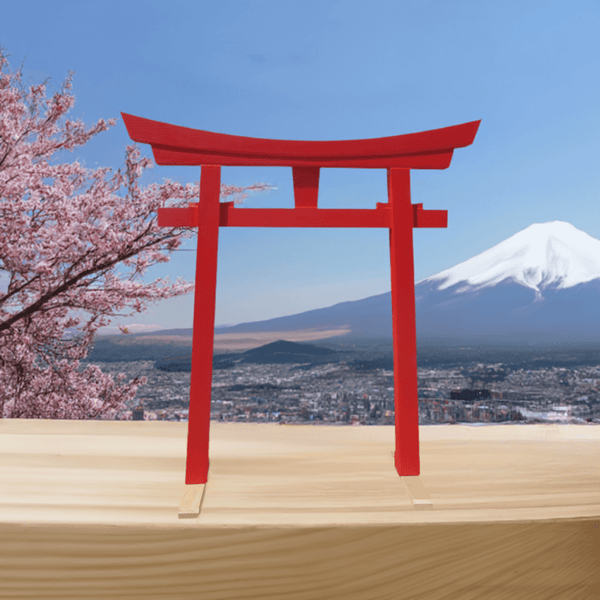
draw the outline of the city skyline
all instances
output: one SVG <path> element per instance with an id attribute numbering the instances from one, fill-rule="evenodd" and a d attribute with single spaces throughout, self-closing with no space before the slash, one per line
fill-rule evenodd
<path id="1" fill-rule="evenodd" d="M 211 3 L 109 2 L 12 5 L 3 9 L 0 40 L 14 70 L 24 61 L 25 80 L 37 83 L 49 77 L 55 89 L 74 69 L 75 116 L 90 125 L 100 118 L 118 117 L 117 125 L 72 156 L 90 166 L 120 167 L 129 140 L 119 112 L 222 133 L 284 139 L 349 139 L 382 137 L 483 120 L 473 146 L 457 150 L 448 171 L 412 171 L 412 200 L 428 209 L 448 209 L 448 229 L 415 230 L 415 280 L 423 280 L 474 256 L 534 223 L 563 220 L 600 239 L 598 208 L 600 117 L 594 105 L 600 83 L 593 77 L 600 52 L 600 7 L 594 2 L 519 4 L 351 2 L 235 2 Z M 224 229 L 220 231 L 216 326 L 269 319 L 384 293 L 390 290 L 388 241 L 386 230 Z M 318 206 L 325 208 L 370 208 L 386 200 L 385 171 L 323 169 Z M 223 168 L 223 183 L 242 185 L 263 181 L 278 186 L 274 191 L 249 197 L 245 207 L 293 207 L 291 168 Z M 149 305 L 148 312 L 112 321 L 111 326 L 134 325 L 166 329 L 192 327 L 192 294 Z M 148 268 L 145 282 L 162 277 L 194 279 L 195 238 L 190 239 L 167 263 Z M 199 168 L 155 167 L 146 178 L 147 183 L 168 178 L 185 183 L 199 179 Z"/>

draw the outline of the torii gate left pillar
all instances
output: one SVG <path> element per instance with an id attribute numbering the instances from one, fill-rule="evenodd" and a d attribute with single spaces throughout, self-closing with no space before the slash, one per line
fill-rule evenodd
<path id="1" fill-rule="evenodd" d="M 331 142 L 314 142 L 269 140 L 226 135 L 180 127 L 123 114 L 129 134 L 134 141 L 151 144 L 157 164 L 201 166 L 200 199 L 186 208 L 164 208 L 158 210 L 159 225 L 169 227 L 198 227 L 193 333 L 192 366 L 186 471 L 186 485 L 206 484 L 209 467 L 209 444 L 218 244 L 219 227 L 384 227 L 389 229 L 394 363 L 395 445 L 394 463 L 399 476 L 416 476 L 420 475 L 413 237 L 413 227 L 447 227 L 447 211 L 424 211 L 421 204 L 411 204 L 410 168 L 441 169 L 449 167 L 454 148 L 469 146 L 473 141 L 480 121 L 442 129 L 378 139 Z M 241 166 L 291 166 L 293 170 L 295 209 L 236 209 L 232 202 L 220 203 L 220 165 Z M 318 187 L 320 167 L 371 168 L 386 168 L 388 183 L 388 203 L 378 203 L 376 209 L 318 209 Z"/>

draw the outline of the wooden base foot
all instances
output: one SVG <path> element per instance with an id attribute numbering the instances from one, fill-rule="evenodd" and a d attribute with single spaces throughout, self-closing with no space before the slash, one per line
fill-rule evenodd
<path id="1" fill-rule="evenodd" d="M 425 487 L 420 479 L 420 476 L 400 476 L 401 479 L 408 493 L 414 508 L 416 509 L 427 510 L 432 509 L 433 504 Z M 394 450 L 391 453 L 392 462 L 395 469 L 395 461 Z"/>
<path id="2" fill-rule="evenodd" d="M 401 479 L 405 486 L 413 504 L 413 507 L 417 509 L 432 509 L 432 503 L 426 490 L 421 481 L 419 476 L 401 476 Z"/>
<path id="3" fill-rule="evenodd" d="M 186 489 L 178 510 L 178 518 L 196 518 L 199 516 L 200 512 L 206 484 L 199 484 L 195 485 L 186 485 Z"/>

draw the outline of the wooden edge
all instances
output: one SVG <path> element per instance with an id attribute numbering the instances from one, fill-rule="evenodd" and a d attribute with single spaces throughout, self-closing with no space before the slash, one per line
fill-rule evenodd
<path id="1" fill-rule="evenodd" d="M 185 492 L 179 507 L 178 512 L 178 518 L 197 518 L 201 511 L 201 506 L 204 495 L 206 484 L 199 484 L 195 485 L 186 485 Z"/>
<path id="2" fill-rule="evenodd" d="M 432 509 L 433 505 L 428 493 L 419 476 L 400 476 L 401 479 L 415 509 L 426 509 L 424 510 Z M 394 451 L 391 451 L 391 455 L 392 463 L 395 469 Z"/>

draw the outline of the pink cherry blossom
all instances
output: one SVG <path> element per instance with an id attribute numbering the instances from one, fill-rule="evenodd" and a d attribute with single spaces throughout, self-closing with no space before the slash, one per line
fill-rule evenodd
<path id="1" fill-rule="evenodd" d="M 68 419 L 110 418 L 134 398 L 138 387 L 147 381 L 142 377 L 123 384 L 124 374 L 114 379 L 93 365 L 77 370 L 99 328 L 110 324 L 110 318 L 144 312 L 148 303 L 192 292 L 195 284 L 179 279 L 173 284 L 161 279 L 146 284 L 140 280 L 149 266 L 167 261 L 183 240 L 196 234 L 194 229 L 157 227 L 156 210 L 170 201 L 170 206 L 185 206 L 199 197 L 198 184 L 181 184 L 170 181 L 141 187 L 139 180 L 144 170 L 153 166 L 134 145 L 126 148 L 124 168 L 115 172 L 108 168 L 88 169 L 77 161 L 69 162 L 64 150 L 73 151 L 116 123 L 115 119 L 101 120 L 88 129 L 80 120 L 69 120 L 66 115 L 74 104 L 71 73 L 60 90 L 48 98 L 45 85 L 24 86 L 21 71 L 13 72 L 0 49 L 0 272 L 7 276 L 6 290 L 0 290 L 0 417 Z M 235 202 L 241 202 L 250 192 L 271 189 L 266 183 L 246 187 L 222 186 L 222 198 L 233 196 Z M 87 322 L 68 314 L 75 309 L 91 315 Z M 116 273 L 117 265 L 131 269 L 127 277 L 119 277 Z M 79 332 L 73 337 L 66 336 L 67 329 Z"/>

